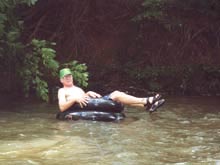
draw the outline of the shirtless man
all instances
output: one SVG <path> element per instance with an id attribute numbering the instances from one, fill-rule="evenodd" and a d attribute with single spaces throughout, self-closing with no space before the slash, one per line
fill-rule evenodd
<path id="1" fill-rule="evenodd" d="M 89 99 L 92 98 L 99 98 L 103 97 L 99 94 L 95 92 L 91 91 L 86 92 L 82 89 L 74 85 L 73 78 L 71 71 L 69 68 L 65 68 L 60 70 L 60 82 L 64 85 L 62 86 L 64 87 L 59 89 L 58 94 L 59 108 L 61 112 L 64 112 L 74 104 L 77 103 L 82 107 L 87 105 Z M 163 104 L 164 104 L 165 100 L 161 99 L 161 95 L 160 94 L 156 94 L 155 96 L 145 98 L 141 98 L 129 95 L 123 92 L 118 91 L 114 91 L 108 95 L 104 96 L 104 98 L 113 100 L 114 101 L 119 102 L 125 105 L 137 106 L 146 107 L 146 110 L 148 110 L 151 112 L 155 111 L 158 108 Z"/>

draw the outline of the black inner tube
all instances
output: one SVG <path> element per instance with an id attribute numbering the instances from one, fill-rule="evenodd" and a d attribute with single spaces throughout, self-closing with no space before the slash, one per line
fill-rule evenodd
<path id="1" fill-rule="evenodd" d="M 75 104 L 67 110 L 66 111 L 57 113 L 57 114 L 56 118 L 62 120 L 77 120 L 81 119 L 85 120 L 102 121 L 116 121 L 121 120 L 125 118 L 125 116 L 123 112 L 124 108 L 123 104 L 116 102 L 112 100 L 101 98 L 96 98 L 94 99 L 90 99 L 88 102 L 87 106 L 86 106 L 82 108 L 79 104 Z"/>
<path id="2" fill-rule="evenodd" d="M 83 111 L 81 110 L 88 111 L 95 111 L 108 112 L 119 113 L 123 111 L 124 109 L 124 105 L 118 102 L 116 102 L 112 100 L 101 98 L 95 98 L 93 99 L 89 99 L 87 106 L 82 107 L 81 108 L 79 104 L 75 104 L 71 107 L 68 109 L 75 111 Z"/>

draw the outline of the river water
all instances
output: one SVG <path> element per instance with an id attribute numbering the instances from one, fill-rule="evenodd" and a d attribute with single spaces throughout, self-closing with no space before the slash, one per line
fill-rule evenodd
<path id="1" fill-rule="evenodd" d="M 75 121 L 59 121 L 55 119 L 55 115 L 58 110 L 57 105 L 50 105 L 43 103 L 27 103 L 29 104 L 14 103 L 8 106 L 4 106 L 0 111 L 0 164 L 5 165 L 77 165 L 85 164 L 92 165 L 126 165 L 175 164 L 179 165 L 190 164 L 213 164 L 220 165 L 220 97 L 186 97 L 182 98 L 178 97 L 176 98 L 167 98 L 166 104 L 157 112 L 150 115 L 141 109 L 130 107 L 126 107 L 125 113 L 127 117 L 124 121 L 115 123 L 113 122 Z"/>

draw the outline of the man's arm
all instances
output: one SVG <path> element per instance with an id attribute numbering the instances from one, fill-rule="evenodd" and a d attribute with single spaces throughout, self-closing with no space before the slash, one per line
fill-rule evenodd
<path id="1" fill-rule="evenodd" d="M 97 93 L 92 91 L 89 91 L 85 94 L 88 96 L 92 98 L 100 98 L 101 96 L 101 95 Z"/>
<path id="2" fill-rule="evenodd" d="M 58 102 L 60 111 L 62 112 L 66 110 L 73 105 L 76 101 L 73 97 L 72 99 L 67 101 L 66 99 L 65 92 L 61 89 L 59 89 L 58 94 Z"/>

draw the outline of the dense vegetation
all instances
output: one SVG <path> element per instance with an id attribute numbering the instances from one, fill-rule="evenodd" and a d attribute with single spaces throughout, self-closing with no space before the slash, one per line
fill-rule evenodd
<path id="1" fill-rule="evenodd" d="M 19 95 L 24 96 L 27 98 L 34 94 L 45 101 L 49 101 L 49 90 L 52 91 L 51 87 L 49 88 L 48 84 L 51 86 L 55 85 L 50 81 L 57 81 L 58 77 L 58 71 L 59 67 L 67 67 L 74 68 L 73 72 L 79 80 L 79 84 L 83 86 L 87 86 L 88 74 L 86 71 L 87 68 L 85 64 L 80 64 L 76 61 L 69 61 L 69 62 L 60 64 L 55 58 L 56 56 L 56 52 L 54 49 L 55 43 L 44 40 L 40 40 L 35 38 L 31 38 L 29 42 L 22 42 L 22 33 L 24 33 L 23 26 L 24 21 L 20 13 L 29 6 L 34 5 L 37 0 L 4 0 L 0 2 L 0 48 L 0 55 L 1 83 L 1 93 L 5 92 L 11 95 Z M 6 95 L 2 95 L 3 97 Z"/>
<path id="2" fill-rule="evenodd" d="M 115 89 L 144 93 L 154 91 L 159 91 L 171 94 L 196 95 L 215 95 L 220 93 L 220 55 L 220 2 L 216 0 L 132 0 L 97 0 L 93 1 L 85 0 L 78 0 L 74 1 L 68 0 L 2 0 L 0 4 L 0 43 L 1 91 L 19 93 L 28 97 L 31 93 L 35 94 L 48 101 L 48 92 L 53 90 L 59 83 L 57 76 L 59 67 L 68 66 L 73 68 L 80 85 L 87 86 L 87 65 L 90 76 L 89 87 L 103 93 Z"/>

